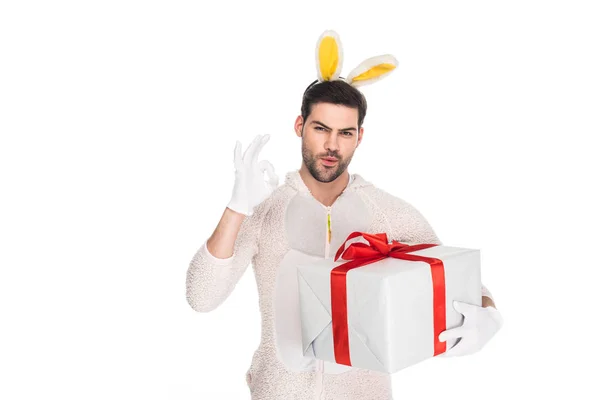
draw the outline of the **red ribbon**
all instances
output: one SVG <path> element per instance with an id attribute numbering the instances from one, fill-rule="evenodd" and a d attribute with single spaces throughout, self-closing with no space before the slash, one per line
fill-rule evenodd
<path id="1" fill-rule="evenodd" d="M 334 262 L 342 255 L 342 259 L 349 261 L 331 270 L 331 301 L 334 348 L 336 363 L 351 366 L 348 325 L 346 277 L 349 270 L 370 264 L 389 257 L 412 261 L 423 261 L 430 264 L 432 277 L 433 289 L 434 341 L 434 356 L 446 351 L 446 342 L 439 342 L 438 337 L 441 332 L 446 329 L 446 299 L 444 266 L 442 260 L 434 258 L 415 255 L 406 253 L 436 246 L 438 244 L 422 244 L 410 245 L 393 240 L 390 244 L 385 233 L 373 234 L 358 232 L 352 232 L 337 251 Z M 368 241 L 369 245 L 359 242 L 352 243 L 346 249 L 346 244 L 350 239 L 361 236 Z"/>

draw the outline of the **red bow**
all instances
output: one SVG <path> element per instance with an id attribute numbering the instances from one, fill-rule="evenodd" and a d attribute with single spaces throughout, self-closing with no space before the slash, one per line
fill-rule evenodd
<path id="1" fill-rule="evenodd" d="M 349 270 L 370 264 L 389 257 L 412 261 L 423 261 L 429 263 L 431 268 L 433 287 L 434 343 L 434 356 L 446 351 L 446 342 L 439 342 L 438 336 L 446 327 L 446 317 L 445 280 L 443 262 L 439 259 L 415 255 L 407 253 L 436 246 L 438 244 L 422 244 L 410 245 L 396 241 L 388 242 L 386 233 L 371 234 L 360 232 L 352 232 L 337 251 L 334 260 L 335 262 L 340 257 L 347 262 L 332 269 L 331 274 L 331 295 L 332 325 L 336 363 L 351 366 L 348 330 L 346 275 Z M 352 243 L 346 249 L 346 243 L 357 236 L 361 236 L 368 241 L 369 245 L 359 242 Z"/>

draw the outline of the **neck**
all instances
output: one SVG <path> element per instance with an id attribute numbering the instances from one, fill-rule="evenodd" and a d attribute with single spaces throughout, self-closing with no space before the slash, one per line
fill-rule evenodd
<path id="1" fill-rule="evenodd" d="M 322 204 L 326 206 L 331 206 L 348 185 L 350 176 L 347 169 L 338 177 L 334 181 L 328 182 L 321 182 L 315 179 L 308 170 L 303 162 L 299 172 L 302 179 L 314 198 Z"/>

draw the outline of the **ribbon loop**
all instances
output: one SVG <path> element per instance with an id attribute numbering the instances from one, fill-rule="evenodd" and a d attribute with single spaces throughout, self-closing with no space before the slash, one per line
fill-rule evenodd
<path id="1" fill-rule="evenodd" d="M 367 254 L 370 256 L 375 256 L 374 250 L 378 253 L 382 253 L 382 251 L 387 245 L 387 236 L 385 233 L 371 234 L 360 232 L 352 232 L 347 238 L 337 251 L 334 260 L 335 262 L 342 254 L 342 259 L 347 260 L 363 257 Z M 361 236 L 369 243 L 369 245 L 359 242 L 351 243 L 346 249 L 346 245 L 349 240 Z"/>
<path id="2" fill-rule="evenodd" d="M 362 232 L 352 232 L 347 238 L 337 251 L 334 260 L 337 261 L 341 257 L 343 260 L 350 261 L 358 259 L 374 257 L 379 255 L 384 256 L 394 256 L 390 253 L 405 253 L 433 246 L 428 244 L 411 245 L 394 240 L 389 244 L 386 233 L 371 234 Z M 362 242 L 356 242 L 349 244 L 346 248 L 346 245 L 350 240 L 361 236 L 370 244 L 368 245 Z"/>

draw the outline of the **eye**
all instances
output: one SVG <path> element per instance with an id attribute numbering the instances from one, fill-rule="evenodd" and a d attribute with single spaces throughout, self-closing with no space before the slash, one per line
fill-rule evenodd
<path id="1" fill-rule="evenodd" d="M 323 128 L 321 127 L 317 127 L 314 129 L 319 130 L 323 130 Z"/>
<path id="2" fill-rule="evenodd" d="M 347 134 L 346 136 L 352 136 L 352 132 L 346 131 L 342 133 Z"/>

